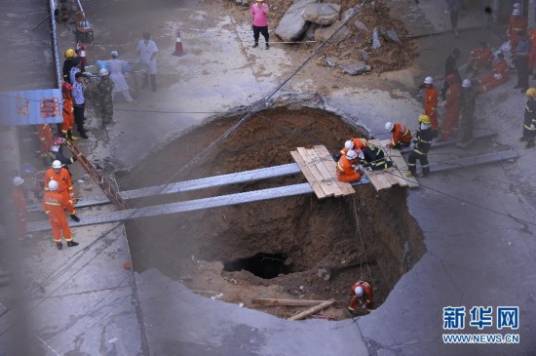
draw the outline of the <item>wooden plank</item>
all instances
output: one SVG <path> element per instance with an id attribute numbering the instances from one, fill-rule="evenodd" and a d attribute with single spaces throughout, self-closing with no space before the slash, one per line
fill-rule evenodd
<path id="1" fill-rule="evenodd" d="M 298 147 L 297 149 L 299 153 L 305 161 L 309 169 L 309 170 L 324 193 L 323 198 L 333 196 L 333 192 L 331 191 L 329 186 L 324 186 L 323 181 L 324 178 L 316 165 L 316 159 L 310 155 L 308 150 L 302 147 Z"/>
<path id="2" fill-rule="evenodd" d="M 297 299 L 292 299 L 270 298 L 253 298 L 252 303 L 264 306 L 314 306 L 324 302 L 327 300 L 319 300 Z"/>
<path id="3" fill-rule="evenodd" d="M 326 195 L 322 188 L 320 184 L 310 170 L 308 165 L 305 161 L 301 154 L 296 151 L 291 151 L 291 155 L 294 160 L 298 165 L 310 185 L 316 196 L 320 199 L 324 198 Z"/>
<path id="4" fill-rule="evenodd" d="M 318 174 L 322 187 L 324 191 L 329 196 L 338 196 L 339 190 L 334 180 L 334 175 L 327 170 L 323 164 L 322 159 L 316 152 L 314 148 L 312 149 L 308 149 L 304 151 L 308 158 L 310 163 L 314 165 L 314 169 Z"/>
<path id="5" fill-rule="evenodd" d="M 335 303 L 335 300 L 331 299 L 331 300 L 326 301 L 319 304 L 310 308 L 291 317 L 287 319 L 289 320 L 300 320 L 305 318 L 313 314 L 330 306 Z"/>
<path id="6" fill-rule="evenodd" d="M 321 145 L 317 145 L 313 147 L 319 155 L 319 156 L 323 158 L 323 164 L 326 170 L 332 174 L 339 190 L 341 195 L 345 195 L 354 194 L 355 190 L 351 184 L 344 182 L 340 182 L 337 178 L 336 171 L 336 167 L 337 163 L 333 159 L 330 153 L 325 146 Z"/>

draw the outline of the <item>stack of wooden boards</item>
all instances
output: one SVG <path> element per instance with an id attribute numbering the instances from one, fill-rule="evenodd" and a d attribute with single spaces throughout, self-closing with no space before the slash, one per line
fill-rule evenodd
<path id="1" fill-rule="evenodd" d="M 409 173 L 409 169 L 406 162 L 399 150 L 386 147 L 390 142 L 389 138 L 384 140 L 370 140 L 369 143 L 377 146 L 381 146 L 389 159 L 393 162 L 393 166 L 385 170 L 377 171 L 365 171 L 371 183 L 377 191 L 390 188 L 396 184 L 402 187 L 417 188 L 419 185 L 415 177 Z"/>
<path id="2" fill-rule="evenodd" d="M 336 174 L 336 163 L 326 147 L 322 145 L 317 145 L 312 148 L 308 149 L 299 146 L 295 151 L 290 151 L 294 160 L 298 165 L 314 192 L 318 199 L 335 196 L 335 197 L 349 195 L 355 193 L 355 191 L 351 184 L 338 181 Z"/>

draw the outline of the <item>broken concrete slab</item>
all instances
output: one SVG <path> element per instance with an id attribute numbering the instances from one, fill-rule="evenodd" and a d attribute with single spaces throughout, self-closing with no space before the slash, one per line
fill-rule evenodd
<path id="1" fill-rule="evenodd" d="M 324 26 L 328 26 L 336 22 L 339 16 L 341 6 L 336 4 L 330 3 L 314 3 L 306 6 L 303 11 L 303 18 L 307 21 L 320 25 Z"/>
<path id="2" fill-rule="evenodd" d="M 339 20 L 332 25 L 328 27 L 324 27 L 318 28 L 315 32 L 315 40 L 320 41 L 325 41 L 329 39 L 343 24 Z M 345 25 L 331 40 L 331 42 L 338 42 L 343 40 L 350 34 L 350 30 Z"/>
<path id="3" fill-rule="evenodd" d="M 303 12 L 306 6 L 310 4 L 318 3 L 318 0 L 297 0 L 289 8 L 281 19 L 276 29 L 275 34 L 283 40 L 286 41 L 294 41 L 300 39 L 301 37 L 307 29 L 308 22 L 303 18 Z"/>

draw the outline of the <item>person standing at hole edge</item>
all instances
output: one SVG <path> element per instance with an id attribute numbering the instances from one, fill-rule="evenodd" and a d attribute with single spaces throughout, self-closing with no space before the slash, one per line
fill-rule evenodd
<path id="1" fill-rule="evenodd" d="M 359 165 L 359 156 L 361 153 L 361 157 L 364 158 L 361 151 L 358 152 L 352 149 L 350 149 L 339 158 L 337 165 L 337 170 L 336 172 L 338 180 L 342 182 L 350 183 L 359 181 L 361 178 L 361 173 Z"/>
<path id="2" fill-rule="evenodd" d="M 433 139 L 433 135 L 430 117 L 423 114 L 419 116 L 419 125 L 416 136 L 414 147 L 408 158 L 408 166 L 411 175 L 416 176 L 417 174 L 417 168 L 416 163 L 418 159 L 422 167 L 423 176 L 427 176 L 430 171 L 428 157 L 428 153 L 431 147 L 431 140 Z"/>
<path id="3" fill-rule="evenodd" d="M 456 38 L 459 37 L 458 27 L 458 23 L 459 13 L 462 7 L 462 0 L 446 0 L 447 7 L 449 15 L 450 15 L 450 19 L 452 30 Z"/>
<path id="4" fill-rule="evenodd" d="M 269 42 L 268 22 L 269 6 L 262 0 L 257 0 L 250 6 L 250 12 L 252 20 L 252 26 L 254 38 L 254 43 L 253 48 L 259 47 L 258 45 L 260 34 L 262 34 L 265 40 L 266 46 L 267 51 L 270 47 Z"/>
<path id="5" fill-rule="evenodd" d="M 159 50 L 155 42 L 151 38 L 151 33 L 145 32 L 142 39 L 138 42 L 137 49 L 139 56 L 139 63 L 144 66 L 145 74 L 143 88 L 147 87 L 149 84 L 149 79 L 151 86 L 153 92 L 156 92 L 157 88 L 156 79 L 157 70 L 156 55 L 158 54 Z"/>
<path id="6" fill-rule="evenodd" d="M 354 314 L 358 314 L 361 312 L 367 312 L 367 309 L 374 309 L 373 298 L 373 290 L 371 284 L 368 282 L 359 280 L 352 286 L 351 293 L 351 299 L 347 309 L 350 313 Z"/>
<path id="7" fill-rule="evenodd" d="M 84 127 L 85 121 L 85 86 L 83 82 L 83 75 L 80 71 L 75 74 L 75 81 L 72 87 L 72 96 L 73 100 L 74 116 L 77 129 L 81 138 L 86 139 L 88 138 L 86 131 Z"/>
<path id="8" fill-rule="evenodd" d="M 56 189 L 56 192 L 64 196 L 65 200 L 69 201 L 73 204 L 74 196 L 74 192 L 71 175 L 67 168 L 63 167 L 62 163 L 58 159 L 52 162 L 51 167 L 45 171 L 44 178 L 44 190 L 47 191 L 48 187 L 50 181 L 54 180 L 58 186 Z M 73 214 L 71 218 L 75 221 L 77 221 L 77 217 Z"/>
<path id="9" fill-rule="evenodd" d="M 462 83 L 461 102 L 461 120 L 460 124 L 461 134 L 460 140 L 457 144 L 458 147 L 465 148 L 472 142 L 473 138 L 474 116 L 476 97 L 476 91 L 473 89 L 471 81 L 468 79 L 464 79 Z"/>
<path id="10" fill-rule="evenodd" d="M 536 88 L 532 87 L 526 91 L 526 95 L 528 98 L 525 108 L 524 114 L 523 133 L 522 137 L 519 139 L 522 141 L 527 141 L 526 148 L 531 148 L 535 146 L 536 126 Z"/>
<path id="11" fill-rule="evenodd" d="M 48 216 L 52 231 L 53 239 L 56 245 L 57 249 L 61 250 L 63 248 L 62 237 L 66 240 L 68 247 L 74 247 L 79 245 L 78 243 L 73 241 L 72 233 L 68 225 L 65 213 L 66 212 L 74 216 L 75 212 L 72 202 L 65 198 L 64 194 L 57 192 L 59 185 L 57 181 L 51 179 L 47 186 L 47 190 L 44 195 L 43 202 L 43 210 Z"/>
<path id="12" fill-rule="evenodd" d="M 386 146 L 389 148 L 399 149 L 404 147 L 408 147 L 411 143 L 412 139 L 412 135 L 411 131 L 403 124 L 399 122 L 394 123 L 390 122 L 385 123 L 385 128 L 387 132 L 391 133 L 391 142 Z"/>

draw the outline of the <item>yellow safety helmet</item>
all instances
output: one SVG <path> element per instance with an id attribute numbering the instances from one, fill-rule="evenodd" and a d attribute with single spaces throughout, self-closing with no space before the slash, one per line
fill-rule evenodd
<path id="1" fill-rule="evenodd" d="M 72 48 L 68 48 L 70 49 L 67 49 L 64 53 L 65 58 L 70 59 L 70 58 L 74 58 L 76 53 L 74 49 Z"/>
<path id="2" fill-rule="evenodd" d="M 527 96 L 532 97 L 536 97 L 536 88 L 532 87 L 531 87 L 527 89 L 526 94 Z"/>
<path id="3" fill-rule="evenodd" d="M 418 119 L 419 123 L 428 124 L 428 125 L 431 124 L 431 120 L 429 116 L 424 114 L 421 114 Z"/>

